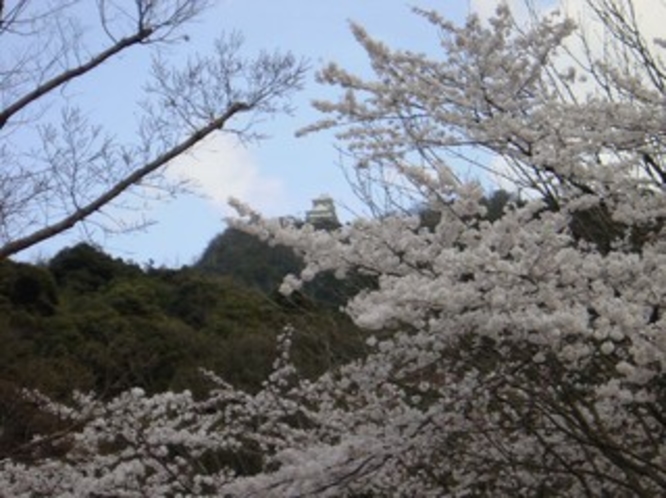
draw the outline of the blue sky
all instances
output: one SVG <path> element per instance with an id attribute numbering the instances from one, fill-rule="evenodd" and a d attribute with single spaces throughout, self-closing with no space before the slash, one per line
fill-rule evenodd
<path id="1" fill-rule="evenodd" d="M 314 83 L 314 71 L 331 60 L 356 74 L 369 75 L 367 57 L 348 31 L 350 19 L 363 25 L 370 34 L 392 46 L 437 54 L 437 34 L 425 21 L 412 13 L 409 6 L 436 10 L 454 22 L 462 22 L 471 11 L 487 16 L 495 10 L 500 0 L 340 0 L 325 2 L 321 0 L 213 0 L 213 8 L 195 23 L 183 29 L 190 41 L 169 49 L 176 65 L 190 53 L 207 53 L 220 33 L 236 31 L 245 37 L 245 53 L 249 56 L 261 50 L 284 50 L 307 59 L 312 67 L 303 91 L 294 96 L 294 116 L 279 115 L 258 125 L 256 130 L 269 136 L 263 141 L 242 147 L 226 139 L 218 139 L 174 164 L 170 174 L 185 174 L 200 185 L 199 196 L 187 195 L 168 201 L 137 204 L 138 210 L 118 214 L 132 220 L 140 216 L 156 222 L 144 231 L 108 236 L 93 231 L 93 240 L 111 254 L 141 263 L 176 266 L 193 263 L 213 237 L 225 229 L 224 218 L 232 214 L 226 204 L 229 195 L 240 198 L 268 216 L 292 215 L 303 217 L 313 198 L 326 193 L 334 198 L 341 218 L 346 221 L 364 209 L 353 195 L 339 167 L 339 156 L 331 134 L 317 134 L 296 138 L 295 131 L 318 119 L 318 114 L 309 106 L 312 99 L 335 98 L 335 90 Z M 138 111 L 135 102 L 141 98 L 141 89 L 147 78 L 150 62 L 149 54 L 133 52 L 122 56 L 67 90 L 89 115 L 123 140 L 130 139 Z M 86 239 L 81 230 L 74 230 L 20 254 L 18 259 L 33 260 L 49 258 L 62 248 Z M 662 35 L 661 17 L 650 15 L 653 0 L 634 0 L 639 15 L 649 34 Z M 569 15 L 579 21 L 585 0 L 533 0 L 542 7 L 551 8 L 558 4 Z M 95 25 L 94 2 L 84 3 L 89 12 L 83 21 L 91 26 Z M 515 14 L 525 9 L 525 0 L 508 0 Z"/>
<path id="2" fill-rule="evenodd" d="M 367 58 L 349 32 L 349 20 L 360 23 L 374 36 L 395 47 L 408 47 L 425 51 L 436 49 L 436 33 L 421 19 L 410 11 L 410 5 L 437 9 L 453 20 L 462 21 L 470 8 L 465 0 L 425 0 L 408 3 L 402 0 L 337 0 L 333 2 L 298 0 L 218 0 L 200 20 L 185 29 L 190 41 L 174 50 L 173 58 L 175 62 L 192 52 L 206 53 L 220 32 L 236 30 L 245 37 L 245 52 L 250 55 L 262 49 L 290 51 L 309 60 L 313 70 L 307 77 L 305 88 L 293 100 L 294 116 L 279 115 L 258 125 L 257 130 L 268 135 L 265 140 L 242 147 L 226 139 L 215 141 L 173 167 L 176 173 L 185 171 L 199 183 L 201 196 L 182 196 L 172 200 L 141 205 L 141 215 L 155 221 L 147 230 L 108 237 L 97 233 L 92 239 L 111 254 L 141 263 L 151 261 L 157 265 L 176 266 L 192 263 L 214 236 L 224 230 L 224 218 L 232 213 L 225 204 L 230 195 L 241 198 L 269 216 L 286 215 L 303 216 L 314 198 L 325 192 L 336 200 L 340 217 L 347 220 L 362 209 L 349 188 L 339 167 L 339 155 L 330 134 L 318 134 L 296 139 L 295 131 L 319 118 L 310 105 L 312 98 L 335 97 L 334 91 L 314 83 L 314 70 L 332 60 L 346 68 L 362 74 L 368 74 Z M 146 55 L 129 54 L 105 67 L 78 90 L 77 98 L 94 116 L 117 134 L 128 128 L 128 122 L 135 120 L 137 109 L 133 102 L 139 99 L 149 62 Z M 61 248 L 83 239 L 82 231 L 74 230 L 23 253 L 19 259 L 49 258 Z"/>

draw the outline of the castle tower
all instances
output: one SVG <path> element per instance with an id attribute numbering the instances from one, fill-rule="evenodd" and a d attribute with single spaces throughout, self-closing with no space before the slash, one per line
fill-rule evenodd
<path id="1" fill-rule="evenodd" d="M 340 225 L 337 216 L 333 199 L 329 196 L 323 195 L 312 201 L 313 205 L 312 209 L 306 212 L 306 222 L 316 226 L 320 226 L 335 227 Z"/>

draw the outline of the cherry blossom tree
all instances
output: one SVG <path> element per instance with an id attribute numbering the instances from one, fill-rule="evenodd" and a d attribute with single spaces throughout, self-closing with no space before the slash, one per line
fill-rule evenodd
<path id="1" fill-rule="evenodd" d="M 252 59 L 242 55 L 242 40 L 237 34 L 220 38 L 209 56 L 192 57 L 180 68 L 169 62 L 163 47 L 188 40 L 183 29 L 213 5 L 209 0 L 63 1 L 19 0 L 0 3 L 0 41 L 3 47 L 0 62 L 0 176 L 0 258 L 8 257 L 78 225 L 112 231 L 130 228 L 118 208 L 136 209 L 136 198 L 144 199 L 155 193 L 179 193 L 183 187 L 163 176 L 166 166 L 211 135 L 222 133 L 253 137 L 252 126 L 258 116 L 287 110 L 289 95 L 299 88 L 306 65 L 289 54 L 264 53 Z M 117 136 L 122 130 L 93 122 L 90 106 L 83 104 L 81 81 L 98 88 L 97 100 L 114 99 L 118 106 L 131 108 L 135 104 L 105 85 L 103 68 L 128 56 L 141 52 L 152 54 L 153 62 L 146 61 L 148 72 L 145 99 L 135 105 L 138 121 L 133 140 L 126 142 Z M 126 74 L 128 80 L 147 76 Z"/>
<path id="2" fill-rule="evenodd" d="M 282 337 L 274 372 L 258 394 L 242 393 L 210 374 L 215 387 L 208 398 L 196 401 L 188 392 L 148 397 L 136 389 L 106 404 L 82 396 L 74 407 L 59 406 L 32 393 L 25 394 L 65 421 L 63 432 L 34 441 L 35 460 L 29 463 L 7 460 L 0 463 L 0 487 L 19 497 L 31 493 L 71 495 L 368 496 L 658 496 L 666 492 L 666 389 L 666 322 L 662 310 L 666 295 L 666 253 L 661 221 L 666 211 L 663 189 L 664 68 L 658 56 L 664 42 L 646 43 L 624 0 L 590 0 L 611 35 L 605 52 L 624 55 L 597 59 L 593 51 L 577 59 L 567 43 L 578 33 L 575 24 L 552 13 L 518 25 L 504 6 L 486 23 L 473 16 L 462 27 L 451 24 L 435 13 L 416 11 L 441 35 L 442 59 L 388 48 L 355 25 L 354 34 L 368 53 L 375 77 L 366 80 L 333 65 L 321 71 L 321 80 L 343 90 L 340 101 L 316 103 L 329 117 L 306 131 L 334 128 L 354 159 L 362 181 L 395 203 L 417 198 L 440 215 L 435 227 L 422 227 L 417 216 L 398 214 L 359 220 L 330 232 L 264 219 L 249 207 L 236 203 L 241 218 L 234 223 L 273 242 L 291 245 L 307 262 L 302 274 L 285 279 L 282 290 L 287 294 L 322 271 L 361 272 L 376 276 L 377 286 L 358 292 L 345 309 L 367 333 L 367 356 L 311 380 L 301 379 L 289 360 L 289 330 Z M 478 148 L 491 160 L 501 157 L 505 175 L 534 193 L 493 222 L 484 218 L 481 184 L 457 179 L 454 157 L 471 159 Z M 578 215 L 597 209 L 615 229 L 608 248 L 576 234 L 572 227 Z M 67 458 L 39 457 L 45 444 L 62 446 Z"/>

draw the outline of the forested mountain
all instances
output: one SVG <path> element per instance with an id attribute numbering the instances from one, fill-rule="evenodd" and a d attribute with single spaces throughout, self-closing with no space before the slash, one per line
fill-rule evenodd
<path id="1" fill-rule="evenodd" d="M 107 400 L 132 387 L 140 387 L 151 393 L 188 388 L 196 393 L 204 393 L 208 386 L 200 369 L 210 369 L 234 385 L 252 391 L 258 389 L 269 373 L 275 357 L 275 339 L 285 326 L 293 325 L 295 358 L 304 372 L 314 376 L 330 366 L 357 355 L 360 349 L 360 337 L 348 319 L 341 314 L 309 302 L 306 309 L 296 301 L 276 299 L 259 290 L 269 280 L 259 278 L 256 282 L 218 275 L 199 267 L 175 269 L 142 268 L 132 263 L 111 257 L 99 249 L 85 243 L 63 250 L 45 265 L 30 265 L 6 260 L 0 263 L 0 424 L 0 458 L 16 452 L 34 433 L 52 430 L 55 421 L 36 411 L 18 397 L 20 388 L 37 389 L 57 399 L 66 400 L 74 390 L 93 391 Z M 278 260 L 269 252 L 244 251 L 233 242 L 251 243 L 250 239 L 235 232 L 229 252 L 240 256 L 233 261 L 241 270 L 257 263 L 254 274 L 261 277 L 261 270 L 273 275 L 282 270 L 272 267 Z"/>
<path id="2" fill-rule="evenodd" d="M 277 295 L 277 291 L 285 276 L 289 274 L 298 274 L 303 268 L 303 262 L 290 248 L 279 245 L 271 245 L 255 236 L 231 226 L 212 239 L 193 267 L 208 274 L 230 277 L 238 283 L 260 291 L 277 299 L 284 299 Z M 342 280 L 338 280 L 330 273 L 323 273 L 304 285 L 302 293 L 292 299 L 311 301 L 330 308 L 337 309 L 362 288 L 372 287 L 375 283 L 374 278 L 354 272 Z M 481 200 L 487 210 L 485 219 L 492 221 L 498 219 L 509 202 L 516 201 L 516 197 L 504 190 L 495 190 Z M 426 206 L 414 209 L 420 218 L 420 226 L 432 229 L 438 221 L 437 213 L 429 210 Z M 320 222 L 314 225 L 318 230 L 332 230 L 340 227 L 338 223 Z"/>
<path id="3" fill-rule="evenodd" d="M 198 269 L 205 272 L 218 275 L 228 275 L 238 282 L 262 291 L 267 294 L 273 293 L 279 286 L 286 274 L 299 272 L 302 268 L 302 262 L 289 248 L 282 246 L 271 246 L 252 235 L 235 228 L 228 228 L 212 240 L 194 266 Z"/>
<path id="4" fill-rule="evenodd" d="M 99 248 L 84 243 L 64 249 L 44 264 L 26 264 L 4 260 L 0 264 L 0 418 L 3 431 L 0 440 L 0 456 L 15 453 L 34 433 L 52 430 L 55 421 L 30 407 L 18 394 L 21 388 L 36 389 L 56 399 L 66 400 L 74 390 L 91 391 L 108 400 L 131 387 L 141 387 L 150 393 L 187 389 L 202 393 L 208 388 L 200 369 L 210 369 L 234 385 L 251 391 L 258 389 L 270 371 L 275 355 L 275 337 L 288 325 L 294 326 L 294 357 L 305 375 L 315 376 L 331 366 L 360 355 L 365 349 L 363 338 L 339 308 L 360 288 L 375 286 L 374 277 L 353 273 L 344 281 L 324 273 L 305 286 L 302 292 L 284 298 L 277 289 L 287 273 L 299 274 L 304 262 L 287 247 L 273 246 L 236 228 L 228 228 L 211 241 L 194 266 L 175 269 L 145 267 L 107 255 Z M 423 212 L 423 223 L 427 225 L 428 215 Z"/>
<path id="5" fill-rule="evenodd" d="M 314 305 L 336 310 L 343 306 L 349 298 L 361 288 L 373 285 L 373 279 L 359 274 L 353 274 L 342 280 L 338 280 L 331 273 L 322 274 L 304 286 L 301 292 L 293 295 L 288 299 L 278 294 L 278 288 L 287 274 L 298 274 L 303 268 L 303 261 L 289 248 L 278 245 L 270 245 L 255 236 L 234 228 L 228 228 L 211 241 L 194 267 L 205 273 L 228 277 L 241 284 L 257 290 L 280 301 L 289 301 L 303 306 Z M 320 229 L 336 228 L 323 225 Z"/>
<path id="6" fill-rule="evenodd" d="M 0 423 L 0 455 L 28 458 L 19 451 L 34 433 L 57 430 L 58 421 L 37 410 L 18 395 L 21 388 L 37 389 L 55 399 L 67 400 L 74 390 L 91 391 L 107 400 L 135 386 L 152 393 L 188 389 L 201 396 L 209 386 L 200 369 L 208 369 L 240 388 L 255 392 L 270 373 L 275 356 L 276 336 L 288 325 L 294 327 L 294 358 L 303 375 L 314 377 L 333 366 L 360 356 L 367 350 L 363 336 L 339 309 L 360 288 L 376 288 L 375 277 L 354 272 L 342 281 L 325 272 L 304 286 L 303 291 L 284 298 L 277 290 L 285 275 L 300 272 L 304 262 L 289 248 L 272 245 L 240 230 L 231 227 L 213 239 L 193 266 L 174 269 L 143 267 L 111 256 L 86 243 L 64 249 L 45 264 L 33 265 L 6 260 L 0 263 Z M 483 199 L 487 220 L 497 220 L 512 197 L 501 190 Z M 431 231 L 439 221 L 437 214 L 420 208 L 420 228 Z M 598 216 L 585 212 L 575 223 L 586 234 L 585 226 L 598 226 Z"/>

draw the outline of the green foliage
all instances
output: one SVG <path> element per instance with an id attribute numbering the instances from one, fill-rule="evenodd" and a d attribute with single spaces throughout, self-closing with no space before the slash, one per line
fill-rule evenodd
<path id="1" fill-rule="evenodd" d="M 68 287 L 77 292 L 94 291 L 107 284 L 114 278 L 124 276 L 138 275 L 142 272 L 139 267 L 111 257 L 99 249 L 85 243 L 81 243 L 73 247 L 62 250 L 50 261 L 48 267 L 60 287 Z"/>
<path id="2" fill-rule="evenodd" d="M 322 366 L 348 357 L 354 349 L 358 351 L 359 338 L 353 334 L 345 341 L 345 331 L 354 327 L 339 313 L 326 310 L 307 297 L 300 301 L 269 297 L 259 290 L 263 284 L 243 285 L 242 279 L 218 275 L 195 268 L 143 270 L 83 243 L 61 251 L 44 268 L 5 261 L 0 266 L 0 338 L 5 346 L 0 353 L 0 378 L 27 387 L 40 389 L 57 398 L 67 397 L 72 389 L 93 390 L 106 398 L 135 385 L 152 392 L 168 389 L 204 389 L 205 383 L 198 369 L 209 368 L 235 384 L 251 390 L 258 388 L 270 370 L 275 354 L 275 337 L 287 324 L 295 325 L 301 334 L 300 361 L 307 376 L 323 372 Z M 241 247 L 231 246 L 231 252 L 247 255 L 249 262 L 236 261 L 235 267 L 250 269 L 258 252 L 247 248 L 253 244 L 260 246 L 257 240 L 239 231 L 229 236 L 240 243 Z M 298 260 L 279 251 L 268 259 L 280 267 L 272 269 L 274 275 L 293 268 Z M 277 276 L 268 279 L 277 285 Z"/>
<path id="3" fill-rule="evenodd" d="M 55 281 L 48 271 L 40 267 L 8 261 L 0 261 L 0 310 L 19 309 L 41 315 L 49 315 L 53 313 L 57 304 L 57 293 Z"/>
<path id="4" fill-rule="evenodd" d="M 74 390 L 93 391 L 106 400 L 132 387 L 141 387 L 148 392 L 189 389 L 200 397 L 210 387 L 200 369 L 211 370 L 236 386 L 256 392 L 270 372 L 275 359 L 276 337 L 288 324 L 295 329 L 293 347 L 296 364 L 306 377 L 315 377 L 331 367 L 364 353 L 364 340 L 348 319 L 329 305 L 333 301 L 341 303 L 340 282 L 319 279 L 309 293 L 287 299 L 275 292 L 285 273 L 300 270 L 301 262 L 286 248 L 272 248 L 243 232 L 231 231 L 213 241 L 197 267 L 176 269 L 140 269 L 84 243 L 61 251 L 45 267 L 0 261 L 0 386 L 0 454 L 29 459 L 29 455 L 21 455 L 21 448 L 36 434 L 59 430 L 58 421 L 42 414 L 37 406 L 18 401 L 16 389 L 36 389 L 58 400 L 67 400 Z M 212 250 L 222 241 L 222 258 Z M 49 454 L 57 454 L 58 448 L 43 448 Z"/>
<path id="5" fill-rule="evenodd" d="M 487 211 L 485 218 L 490 221 L 494 221 L 499 219 L 503 216 L 504 210 L 511 202 L 516 202 L 520 203 L 520 200 L 516 198 L 515 194 L 502 189 L 499 189 L 492 192 L 481 200 L 481 203 L 485 206 Z"/>
<path id="6" fill-rule="evenodd" d="M 28 399 L 22 394 L 20 385 L 0 379 L 0 426 L 3 430 L 0 434 L 0 460 L 10 457 L 18 461 L 31 461 L 39 455 L 47 454 L 52 457 L 62 456 L 68 448 L 60 442 L 55 442 L 46 437 L 40 445 L 30 444 L 36 434 L 49 434 L 64 429 L 64 423 L 56 416 L 39 409 L 34 402 Z"/>
<path id="7" fill-rule="evenodd" d="M 248 286 L 256 288 L 268 294 L 276 290 L 286 274 L 299 272 L 302 267 L 302 262 L 290 249 L 282 246 L 271 246 L 254 236 L 234 228 L 229 228 L 212 240 L 195 266 L 202 271 L 229 276 Z"/>
<path id="8" fill-rule="evenodd" d="M 332 273 L 323 273 L 305 285 L 301 292 L 287 299 L 280 296 L 278 289 L 287 274 L 299 274 L 304 266 L 303 262 L 291 249 L 281 246 L 272 246 L 253 235 L 234 228 L 229 228 L 212 240 L 194 267 L 204 272 L 228 277 L 249 287 L 259 290 L 284 306 L 300 308 L 324 307 L 337 310 L 346 303 L 348 299 L 360 290 L 374 285 L 373 279 L 353 272 L 343 280 L 336 279 Z M 339 228 L 339 223 L 323 220 L 316 223 L 316 229 L 329 230 Z"/>
<path id="9" fill-rule="evenodd" d="M 573 212 L 571 226 L 572 232 L 576 238 L 594 244 L 601 253 L 607 254 L 612 250 L 614 245 L 624 241 L 628 241 L 633 251 L 640 251 L 646 242 L 652 239 L 663 230 L 665 219 L 661 217 L 656 217 L 647 223 L 629 227 L 613 218 L 607 206 L 602 203 L 584 210 Z"/>

